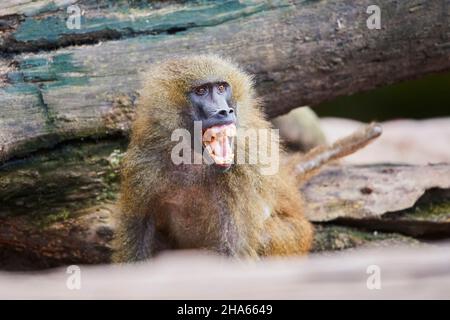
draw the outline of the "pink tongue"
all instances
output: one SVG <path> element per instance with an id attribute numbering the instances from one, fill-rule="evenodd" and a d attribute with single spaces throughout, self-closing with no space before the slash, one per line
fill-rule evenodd
<path id="1" fill-rule="evenodd" d="M 228 155 L 230 150 L 229 151 L 229 146 L 227 142 L 227 137 L 224 135 L 220 137 L 220 140 L 216 141 L 214 144 L 214 153 L 218 156 L 222 158 L 227 158 Z"/>
<path id="2" fill-rule="evenodd" d="M 214 145 L 214 153 L 218 156 L 223 157 L 222 152 L 223 150 L 221 141 L 216 141 Z"/>
<path id="3" fill-rule="evenodd" d="M 214 150 L 214 154 L 218 157 L 222 158 L 224 160 L 228 159 L 229 156 L 231 152 L 232 151 L 228 142 L 228 138 L 226 134 L 227 126 L 221 126 L 217 127 L 214 127 L 210 129 L 217 134 L 216 139 L 207 139 L 205 140 L 210 141 L 210 145 L 213 150 Z"/>

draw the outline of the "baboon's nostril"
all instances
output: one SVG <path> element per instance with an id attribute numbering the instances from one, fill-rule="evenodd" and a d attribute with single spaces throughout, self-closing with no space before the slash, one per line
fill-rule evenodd
<path id="1" fill-rule="evenodd" d="M 218 114 L 222 116 L 227 116 L 228 114 L 227 110 L 223 109 L 221 110 L 220 111 L 219 109 Z"/>

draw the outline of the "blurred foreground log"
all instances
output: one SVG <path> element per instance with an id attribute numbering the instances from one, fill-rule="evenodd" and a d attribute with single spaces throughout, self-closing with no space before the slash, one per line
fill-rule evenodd
<path id="1" fill-rule="evenodd" d="M 413 249 L 409 248 L 385 248 L 381 250 L 357 251 L 326 256 L 312 256 L 307 259 L 293 258 L 280 260 L 270 259 L 253 263 L 235 262 L 219 257 L 187 253 L 164 255 L 144 264 L 117 266 L 80 266 L 80 290 L 69 290 L 66 284 L 70 276 L 64 268 L 44 273 L 20 274 L 0 273 L 0 299 L 30 298 L 35 299 L 208 299 L 450 299 L 450 243 L 432 248 Z"/>
<path id="2" fill-rule="evenodd" d="M 267 114 L 271 117 L 285 113 L 296 107 L 307 104 L 314 105 L 333 98 L 432 73 L 450 69 L 450 44 L 449 4 L 446 0 L 414 1 L 399 1 L 381 0 L 376 3 L 381 8 L 381 29 L 369 29 L 367 8 L 374 3 L 370 0 L 356 1 L 346 0 L 310 1 L 196 1 L 135 3 L 83 0 L 53 1 L 45 0 L 37 1 L 7 0 L 0 4 L 0 102 L 0 162 L 27 155 L 34 151 L 53 147 L 64 141 L 92 137 L 104 137 L 128 132 L 138 97 L 135 90 L 139 87 L 139 73 L 146 70 L 149 64 L 173 54 L 216 53 L 231 57 L 256 76 L 257 90 L 264 99 Z M 68 28 L 66 23 L 70 16 L 66 9 L 69 4 L 76 4 L 82 13 L 80 28 Z"/>

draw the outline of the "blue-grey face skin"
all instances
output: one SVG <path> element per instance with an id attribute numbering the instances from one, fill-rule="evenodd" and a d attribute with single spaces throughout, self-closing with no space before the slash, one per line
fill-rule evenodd
<path id="1" fill-rule="evenodd" d="M 214 83 L 205 83 L 193 89 L 188 95 L 193 107 L 193 113 L 194 121 L 202 121 L 202 128 L 204 130 L 213 126 L 236 123 L 236 111 L 232 101 L 232 90 L 228 83 L 224 82 L 216 82 Z"/>
<path id="2" fill-rule="evenodd" d="M 235 126 L 237 121 L 236 114 L 236 109 L 232 99 L 232 91 L 231 86 L 226 82 L 221 81 L 217 82 L 210 82 L 202 84 L 192 89 L 193 90 L 187 94 L 192 107 L 191 114 L 193 124 L 196 121 L 201 121 L 202 125 L 202 134 L 208 129 L 214 127 L 234 124 Z M 226 172 L 231 168 L 231 164 L 221 164 L 215 163 L 214 167 L 221 172 Z M 201 140 L 199 145 L 202 145 Z"/>

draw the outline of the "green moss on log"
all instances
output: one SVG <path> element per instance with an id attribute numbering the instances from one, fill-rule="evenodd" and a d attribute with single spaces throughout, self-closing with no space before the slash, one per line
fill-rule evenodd
<path id="1" fill-rule="evenodd" d="M 416 245 L 421 244 L 418 240 L 395 233 L 371 232 L 349 227 L 332 225 L 333 224 L 318 224 L 314 227 L 316 228 L 312 252 L 317 252 L 332 251 L 349 249 L 362 246 L 383 246 L 383 244 L 387 242 L 391 244 Z"/>
<path id="2" fill-rule="evenodd" d="M 124 2 L 110 1 L 110 3 L 78 3 L 77 5 L 83 13 L 80 17 L 80 28 L 67 28 L 67 21 L 72 13 L 67 13 L 67 8 L 71 3 L 59 7 L 49 6 L 41 8 L 40 12 L 53 12 L 46 15 L 38 12 L 32 15 L 25 16 L 16 29 L 8 37 L 14 41 L 4 41 L 4 49 L 9 51 L 20 50 L 34 50 L 51 46 L 58 47 L 73 44 L 89 43 L 143 34 L 154 35 L 179 33 L 191 28 L 206 27 L 217 25 L 236 19 L 241 18 L 273 8 L 289 5 L 289 1 L 284 0 L 272 1 L 245 1 L 229 0 L 225 1 L 198 0 L 185 2 L 183 4 L 144 2 Z"/>
<path id="3" fill-rule="evenodd" d="M 115 199 L 119 183 L 119 166 L 121 155 L 127 144 L 126 139 L 115 140 L 72 142 L 50 152 L 39 153 L 29 158 L 13 161 L 0 167 L 0 201 L 2 205 L 0 209 L 0 216 L 17 215 L 24 214 L 37 217 L 56 215 L 61 216 L 61 212 L 71 212 L 80 208 L 94 204 L 101 200 Z"/>

